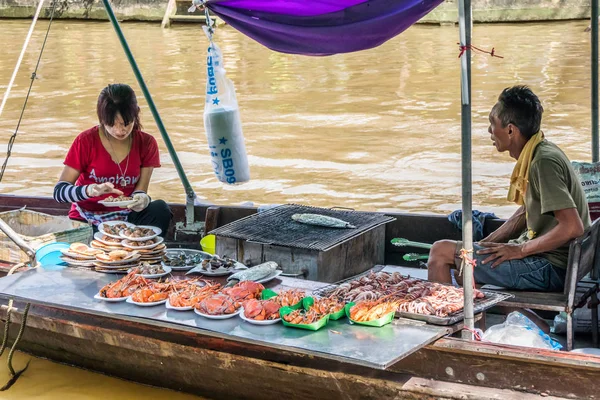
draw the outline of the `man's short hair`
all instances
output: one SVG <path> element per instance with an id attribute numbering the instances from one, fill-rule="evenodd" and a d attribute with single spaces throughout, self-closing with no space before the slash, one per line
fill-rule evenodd
<path id="1" fill-rule="evenodd" d="M 500 121 L 504 128 L 510 123 L 518 127 L 523 136 L 529 139 L 540 130 L 543 108 L 539 99 L 528 86 L 521 85 L 505 88 L 498 98 L 498 102 L 492 110 L 492 115 L 495 115 Z"/>

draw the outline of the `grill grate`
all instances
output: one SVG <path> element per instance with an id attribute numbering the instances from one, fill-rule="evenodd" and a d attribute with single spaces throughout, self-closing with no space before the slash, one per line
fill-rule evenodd
<path id="1" fill-rule="evenodd" d="M 326 251 L 371 229 L 396 219 L 379 213 L 366 212 L 346 211 L 313 207 L 291 204 L 276 207 L 241 219 L 213 230 L 208 233 L 218 236 L 251 241 L 265 244 L 321 251 Z M 334 217 L 348 222 L 355 226 L 355 229 L 337 228 L 331 228 L 304 224 L 292 220 L 291 216 L 297 213 L 307 213 L 324 215 Z"/>

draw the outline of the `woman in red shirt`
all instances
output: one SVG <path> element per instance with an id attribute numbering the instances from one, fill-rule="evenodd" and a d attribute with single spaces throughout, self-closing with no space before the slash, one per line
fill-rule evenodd
<path id="1" fill-rule="evenodd" d="M 167 204 L 161 200 L 151 201 L 150 197 L 146 194 L 154 167 L 160 167 L 159 151 L 155 138 L 141 130 L 140 111 L 135 94 L 131 87 L 125 84 L 112 84 L 103 89 L 99 96 L 97 104 L 98 125 L 79 134 L 75 139 L 64 161 L 65 166 L 54 190 L 54 199 L 59 202 L 72 202 L 69 218 L 91 223 L 95 231 L 101 222 L 115 220 L 125 220 L 138 225 L 150 225 L 159 227 L 165 236 L 168 229 L 172 214 Z M 114 195 L 132 196 L 135 201 L 126 208 L 107 207 L 97 202 Z"/>

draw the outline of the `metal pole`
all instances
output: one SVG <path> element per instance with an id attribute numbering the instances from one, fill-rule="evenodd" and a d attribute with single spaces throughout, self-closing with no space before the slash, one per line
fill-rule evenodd
<path id="1" fill-rule="evenodd" d="M 463 248 L 469 250 L 473 249 L 472 230 L 472 171 L 471 138 L 471 49 L 470 51 L 472 24 L 471 0 L 459 0 L 459 25 L 461 49 L 465 49 L 461 58 L 461 125 L 462 191 L 462 222 Z M 474 330 L 473 295 L 473 273 L 472 266 L 463 260 L 462 265 L 464 296 L 464 323 L 466 328 Z M 463 338 L 473 340 L 472 331 L 463 330 Z"/>
<path id="2" fill-rule="evenodd" d="M 598 45 L 598 34 L 599 30 L 598 21 L 599 15 L 598 0 L 591 0 L 591 75 L 591 104 L 592 126 L 592 162 L 599 162 L 599 124 L 598 75 L 599 52 Z"/>
<path id="3" fill-rule="evenodd" d="M 140 87 L 151 111 L 163 139 L 175 166 L 177 172 L 186 192 L 186 221 L 189 226 L 194 222 L 194 201 L 196 197 L 195 193 L 189 182 L 170 139 L 144 80 L 130 49 L 110 4 L 107 0 L 102 0 L 110 21 L 114 28 Z"/>

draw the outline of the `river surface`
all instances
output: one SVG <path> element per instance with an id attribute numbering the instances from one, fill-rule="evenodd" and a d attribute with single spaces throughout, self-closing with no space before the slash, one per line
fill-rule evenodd
<path id="1" fill-rule="evenodd" d="M 237 90 L 252 177 L 249 183 L 232 186 L 220 184 L 212 172 L 203 123 L 205 77 L 205 53 L 208 42 L 198 25 L 179 25 L 164 31 L 157 24 L 129 23 L 122 26 L 183 165 L 200 200 L 223 204 L 273 204 L 294 202 L 317 206 L 342 206 L 365 210 L 386 210 L 445 214 L 460 207 L 461 179 L 460 156 L 460 76 L 457 41 L 458 29 L 452 26 L 414 26 L 400 36 L 375 49 L 358 53 L 315 58 L 274 53 L 228 27 L 218 28 L 215 39 L 223 50 L 226 69 Z M 514 161 L 494 149 L 487 133 L 488 114 L 502 88 L 515 84 L 529 84 L 542 100 L 545 110 L 543 128 L 547 137 L 560 145 L 572 159 L 590 161 L 590 35 L 583 32 L 587 21 L 557 23 L 475 25 L 473 45 L 489 50 L 493 47 L 502 58 L 473 53 L 473 208 L 493 211 L 506 217 L 516 208 L 506 202 L 507 183 Z M 53 27 L 4 179 L 0 183 L 0 193 L 51 196 L 67 149 L 77 134 L 96 123 L 95 106 L 99 91 L 109 83 L 129 82 L 139 94 L 145 130 L 158 138 L 163 166 L 154 173 L 149 194 L 174 202 L 184 202 L 184 193 L 172 163 L 114 32 L 108 23 L 56 21 Z M 137 385 L 37 359 L 10 392 L 0 393 L 0 399 L 99 399 L 118 398 L 187 399 L 192 397 Z M 7 143 L 16 126 L 48 21 L 40 21 L 0 122 L 0 143 Z M 30 22 L 5 20 L 0 22 L 0 37 L 4 38 L 0 67 L 0 90 L 4 94 Z M 5 145 L 0 145 L 0 162 L 4 160 Z"/>
<path id="2" fill-rule="evenodd" d="M 452 26 L 416 26 L 378 48 L 357 53 L 323 57 L 309 57 L 274 53 L 229 27 L 218 28 L 215 38 L 223 50 L 226 69 L 237 90 L 252 177 L 249 183 L 231 186 L 219 183 L 213 174 L 203 124 L 206 38 L 198 25 L 179 25 L 165 31 L 155 24 L 129 23 L 122 26 L 186 172 L 200 200 L 223 204 L 277 204 L 294 202 L 317 206 L 341 206 L 365 210 L 447 213 L 460 207 L 461 179 L 460 156 L 460 76 L 457 41 L 458 29 Z M 494 211 L 505 217 L 515 208 L 505 202 L 508 178 L 515 162 L 505 153 L 497 153 L 487 134 L 488 114 L 502 88 L 515 84 L 529 84 L 541 98 L 545 108 L 543 127 L 547 137 L 560 145 L 572 159 L 590 160 L 590 35 L 583 32 L 588 21 L 548 23 L 475 25 L 472 44 L 487 50 L 494 47 L 502 59 L 479 53 L 473 54 L 473 176 L 474 208 Z M 56 21 L 53 25 L 39 72 L 0 192 L 50 196 L 68 147 L 78 133 L 96 123 L 95 106 L 98 93 L 107 83 L 128 82 L 138 91 L 145 130 L 159 139 L 163 167 L 155 171 L 149 194 L 174 202 L 184 202 L 184 193 L 172 163 L 112 27 L 108 23 Z M 6 108 L 0 119 L 0 143 L 6 143 L 15 128 L 48 21 L 40 21 Z M 5 43 L 0 61 L 0 91 L 4 92 L 29 26 L 27 21 L 4 21 L 0 24 L 0 36 L 12 39 Z M 5 158 L 2 144 L 0 160 Z"/>

